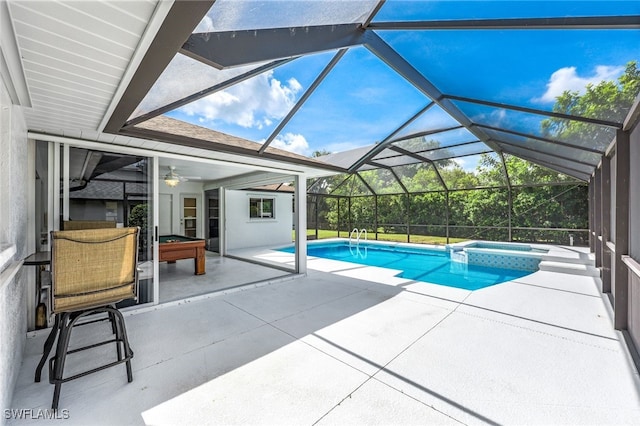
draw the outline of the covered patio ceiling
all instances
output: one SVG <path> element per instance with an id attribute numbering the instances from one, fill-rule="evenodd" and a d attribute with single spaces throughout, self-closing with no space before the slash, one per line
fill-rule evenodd
<path id="1" fill-rule="evenodd" d="M 601 106 L 577 115 L 560 110 L 554 102 L 565 89 L 578 93 L 603 81 L 617 81 L 627 65 L 640 58 L 640 3 L 632 1 L 571 1 L 489 2 L 363 0 L 351 1 L 319 0 L 295 1 L 233 0 L 161 2 L 134 2 L 129 6 L 89 2 L 49 5 L 43 12 L 31 2 L 11 0 L 9 4 L 33 110 L 27 115 L 30 130 L 84 137 L 87 131 L 99 134 L 94 139 L 104 141 L 106 133 L 116 134 L 113 144 L 123 137 L 155 140 L 186 147 L 273 159 L 274 147 L 307 156 L 323 154 L 328 173 L 398 168 L 418 163 L 431 168 L 438 179 L 440 165 L 453 162 L 470 171 L 483 155 L 505 164 L 505 155 L 518 157 L 581 181 L 589 179 L 623 121 L 630 104 L 616 111 Z M 256 144 L 205 144 L 196 130 L 187 135 L 156 124 L 175 119 Z M 46 44 L 61 46 L 50 34 L 79 43 L 89 33 L 94 32 L 82 67 L 67 71 L 74 45 L 55 51 L 56 63 L 42 53 Z M 73 26 L 64 34 L 50 22 L 63 8 Z M 568 125 L 585 127 L 591 136 L 563 131 Z M 314 167 L 317 163 L 286 156 L 283 160 Z M 78 103 L 78 90 L 88 91 L 83 104 Z M 41 65 L 48 65 L 55 73 L 44 76 Z M 53 84 L 58 92 L 72 97 L 63 99 L 50 90 Z M 70 77 L 81 74 L 83 78 L 70 84 Z"/>

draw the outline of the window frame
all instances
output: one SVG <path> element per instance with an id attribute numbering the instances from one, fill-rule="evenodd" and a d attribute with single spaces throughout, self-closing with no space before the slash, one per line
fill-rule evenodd
<path id="1" fill-rule="evenodd" d="M 272 220 L 276 220 L 275 207 L 275 202 L 276 200 L 274 196 L 263 197 L 261 196 L 251 196 L 248 198 L 249 208 L 249 218 L 251 221 Z M 266 212 L 265 209 L 265 204 L 270 204 L 271 206 L 270 211 Z M 255 210 L 253 209 L 254 205 L 257 206 Z"/>

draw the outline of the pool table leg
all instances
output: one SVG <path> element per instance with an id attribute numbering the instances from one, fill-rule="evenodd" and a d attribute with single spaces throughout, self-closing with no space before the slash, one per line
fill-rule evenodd
<path id="1" fill-rule="evenodd" d="M 198 247 L 196 250 L 196 256 L 194 260 L 195 274 L 197 275 L 201 275 L 205 274 L 205 252 L 204 247 Z"/>

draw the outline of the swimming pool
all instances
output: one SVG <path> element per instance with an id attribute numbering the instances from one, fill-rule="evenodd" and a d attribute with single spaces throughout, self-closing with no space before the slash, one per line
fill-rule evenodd
<path id="1" fill-rule="evenodd" d="M 448 250 L 398 245 L 390 245 L 375 243 L 367 243 L 351 244 L 347 241 L 333 241 L 320 243 L 310 243 L 307 247 L 308 256 L 337 260 L 371 266 L 383 267 L 403 271 L 396 275 L 403 278 L 470 290 L 475 290 L 522 277 L 530 274 L 537 269 L 520 270 L 478 265 L 452 261 Z M 295 247 L 286 247 L 279 250 L 286 252 L 293 253 Z"/>

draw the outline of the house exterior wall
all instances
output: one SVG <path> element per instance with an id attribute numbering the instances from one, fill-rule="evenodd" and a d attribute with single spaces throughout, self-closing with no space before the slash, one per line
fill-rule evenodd
<path id="1" fill-rule="evenodd" d="M 225 198 L 226 236 L 226 242 L 227 250 L 231 250 L 262 246 L 291 244 L 292 240 L 293 218 L 292 205 L 293 195 L 279 193 L 226 190 Z M 275 219 L 256 219 L 250 218 L 249 209 L 249 198 L 275 198 Z"/>
<path id="2" fill-rule="evenodd" d="M 0 413 L 10 406 L 13 392 L 21 364 L 27 329 L 26 299 L 28 286 L 34 284 L 35 272 L 31 266 L 22 266 L 22 259 L 28 255 L 35 245 L 35 241 L 29 241 L 28 234 L 29 207 L 28 203 L 29 185 L 34 186 L 29 176 L 28 157 L 29 145 L 33 148 L 34 144 L 28 142 L 24 116 L 20 107 L 13 105 L 4 81 L 7 77 L 2 75 L 0 79 L 0 183 L 0 205 L 0 250 L 6 255 L 0 265 Z M 0 424 L 5 421 L 2 417 Z"/>
<path id="3" fill-rule="evenodd" d="M 104 200 L 71 199 L 69 205 L 69 216 L 71 220 L 83 220 L 96 221 L 113 220 L 105 215 L 106 209 L 106 205 Z M 124 210 L 122 201 L 116 201 L 117 205 L 117 223 L 124 223 Z"/>

